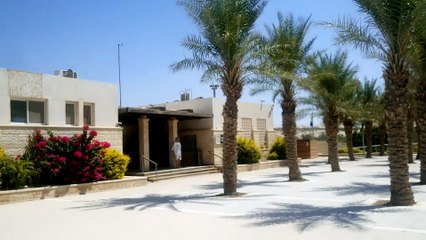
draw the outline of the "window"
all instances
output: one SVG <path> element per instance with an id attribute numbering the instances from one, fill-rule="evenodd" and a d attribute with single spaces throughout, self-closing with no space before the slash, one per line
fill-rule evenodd
<path id="1" fill-rule="evenodd" d="M 45 102 L 41 101 L 37 101 L 15 100 L 11 100 L 11 122 L 24 123 L 37 123 L 44 124 L 45 122 Z"/>
<path id="2" fill-rule="evenodd" d="M 261 146 L 265 146 L 266 144 L 266 119 L 257 119 L 257 123 L 258 139 L 258 144 Z"/>
<path id="3" fill-rule="evenodd" d="M 242 125 L 242 130 L 241 137 L 245 138 L 252 139 L 252 119 L 250 118 L 243 118 L 241 119 Z"/>
<path id="4" fill-rule="evenodd" d="M 93 112 L 93 104 L 84 104 L 83 111 L 83 118 L 84 124 L 90 125 L 94 125 L 93 116 L 94 115 Z"/>
<path id="5" fill-rule="evenodd" d="M 76 112 L 77 106 L 76 108 L 76 103 L 66 103 L 66 107 L 65 111 L 66 115 L 66 124 L 72 125 L 76 125 Z"/>

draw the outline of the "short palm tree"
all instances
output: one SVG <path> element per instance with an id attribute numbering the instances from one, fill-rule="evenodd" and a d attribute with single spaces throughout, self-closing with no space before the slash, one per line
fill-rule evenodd
<path id="1" fill-rule="evenodd" d="M 237 102 L 241 96 L 244 84 L 250 76 L 250 72 L 254 67 L 250 54 L 256 46 L 250 40 L 255 22 L 262 12 L 266 4 L 266 0 L 179 0 L 177 3 L 183 6 L 188 14 L 193 20 L 200 30 L 200 36 L 192 35 L 187 37 L 182 44 L 186 49 L 192 51 L 192 58 L 186 58 L 172 66 L 172 70 L 191 69 L 200 69 L 205 70 L 202 81 L 214 80 L 220 82 L 220 86 L 226 98 L 223 110 L 223 116 L 224 120 L 223 127 L 224 134 L 223 155 L 223 178 L 224 182 L 223 186 L 225 195 L 232 195 L 237 193 L 237 146 L 236 142 L 237 130 L 238 111 Z"/>
<path id="2" fill-rule="evenodd" d="M 359 107 L 358 100 L 356 95 L 357 89 L 360 87 L 356 87 L 355 91 L 352 92 L 348 92 L 347 99 L 343 99 L 343 101 L 347 103 L 347 108 L 345 109 L 341 109 L 340 113 L 339 114 L 339 121 L 343 124 L 344 128 L 346 141 L 346 145 L 348 150 L 348 156 L 351 161 L 355 161 L 355 157 L 353 147 L 353 140 L 352 142 L 353 134 L 353 128 L 355 125 L 356 121 L 360 118 L 361 113 L 360 115 L 361 110 Z M 356 85 L 361 86 L 361 82 Z"/>
<path id="3" fill-rule="evenodd" d="M 312 57 L 309 51 L 315 39 L 305 39 L 310 26 L 310 20 L 301 18 L 296 20 L 291 14 L 285 17 L 280 13 L 278 13 L 278 23 L 271 26 L 266 26 L 267 36 L 262 39 L 261 58 L 261 73 L 262 77 L 255 79 L 251 82 L 254 86 L 251 93 L 256 94 L 268 91 L 273 92 L 273 101 L 278 100 L 282 110 L 282 122 L 283 132 L 286 142 L 286 153 L 289 164 L 289 181 L 298 181 L 303 180 L 297 161 L 296 115 L 295 111 L 296 107 L 296 79 L 301 78 L 304 66 Z"/>
<path id="4" fill-rule="evenodd" d="M 304 99 L 304 103 L 312 105 L 321 112 L 326 132 L 328 147 L 328 159 L 331 164 L 331 171 L 341 171 L 339 161 L 337 138 L 339 130 L 339 114 L 345 109 L 349 107 L 345 100 L 348 99 L 348 95 L 352 94 L 358 85 L 358 81 L 354 78 L 357 72 L 357 68 L 347 63 L 347 54 L 340 51 L 335 54 L 321 54 L 315 62 L 308 66 L 308 79 L 301 81 L 303 88 L 308 91 L 309 96 Z"/>
<path id="5" fill-rule="evenodd" d="M 370 57 L 377 58 L 383 61 L 383 76 L 385 83 L 385 117 L 388 131 L 389 149 L 388 147 L 390 174 L 390 205 L 413 205 L 415 201 L 409 180 L 408 161 L 407 154 L 408 150 L 407 139 L 407 123 L 408 91 L 407 86 L 410 75 L 409 69 L 410 49 L 415 33 L 414 29 L 420 22 L 424 23 L 425 13 L 424 1 L 414 0 L 354 0 L 360 11 L 365 17 L 364 22 L 360 22 L 354 19 L 343 19 L 328 24 L 338 30 L 337 43 L 349 43 L 362 50 Z"/>

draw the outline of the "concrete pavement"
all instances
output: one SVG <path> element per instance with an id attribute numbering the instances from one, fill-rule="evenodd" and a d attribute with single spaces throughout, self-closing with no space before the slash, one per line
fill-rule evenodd
<path id="1" fill-rule="evenodd" d="M 417 205 L 410 207 L 389 207 L 379 204 L 389 199 L 389 182 L 387 157 L 375 157 L 371 159 L 359 159 L 353 162 L 343 160 L 340 165 L 345 172 L 330 172 L 330 166 L 322 159 L 302 161 L 301 168 L 303 176 L 309 180 L 305 182 L 287 182 L 287 167 L 239 173 L 239 191 L 243 194 L 238 197 L 228 197 L 218 196 L 222 191 L 222 174 L 211 174 L 150 183 L 146 186 L 88 194 L 0 205 L 0 240 L 8 240 L 41 239 L 45 240 L 92 239 L 216 239 L 361 239 L 426 239 L 426 186 L 413 185 Z M 412 182 L 418 182 L 419 163 L 409 165 L 412 176 Z"/>

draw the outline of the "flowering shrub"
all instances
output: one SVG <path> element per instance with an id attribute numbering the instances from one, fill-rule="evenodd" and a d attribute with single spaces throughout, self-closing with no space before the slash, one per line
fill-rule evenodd
<path id="1" fill-rule="evenodd" d="M 108 180 L 109 179 L 119 179 L 123 178 L 127 169 L 128 163 L 129 165 L 130 157 L 127 155 L 125 155 L 115 149 L 108 148 L 106 149 L 102 149 L 101 152 L 102 156 L 103 154 L 104 173 Z"/>
<path id="2" fill-rule="evenodd" d="M 84 126 L 82 134 L 75 134 L 71 137 L 63 136 L 55 136 L 52 132 L 48 132 L 49 137 L 44 137 L 39 129 L 29 136 L 25 152 L 22 158 L 33 162 L 36 169 L 40 169 L 40 182 L 46 184 L 58 184 L 81 183 L 97 181 L 107 179 L 103 172 L 103 168 L 101 150 L 110 147 L 109 142 L 100 142 L 93 139 L 98 135 L 95 130 L 89 130 L 89 126 Z"/>

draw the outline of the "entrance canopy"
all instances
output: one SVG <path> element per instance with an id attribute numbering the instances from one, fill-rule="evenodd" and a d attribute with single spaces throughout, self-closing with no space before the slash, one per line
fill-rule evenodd
<path id="1" fill-rule="evenodd" d="M 163 107 L 142 108 L 130 107 L 124 108 L 119 108 L 119 121 L 123 123 L 137 122 L 140 117 L 145 116 L 151 119 L 159 118 L 166 119 L 174 118 L 178 120 L 189 120 L 193 119 L 212 118 L 214 114 L 194 113 L 192 109 L 176 110 L 167 110 Z"/>
<path id="2" fill-rule="evenodd" d="M 151 170 L 152 164 L 147 158 L 155 162 L 161 168 L 176 168 L 176 162 L 170 152 L 171 147 L 179 131 L 178 126 L 178 122 L 182 121 L 212 118 L 214 114 L 195 113 L 191 110 L 167 110 L 163 107 L 141 108 L 136 108 L 128 107 L 119 109 L 119 119 L 123 128 L 123 149 L 124 153 L 130 155 L 132 161 L 129 167 L 143 172 Z M 133 160 L 139 159 L 139 162 Z"/>

